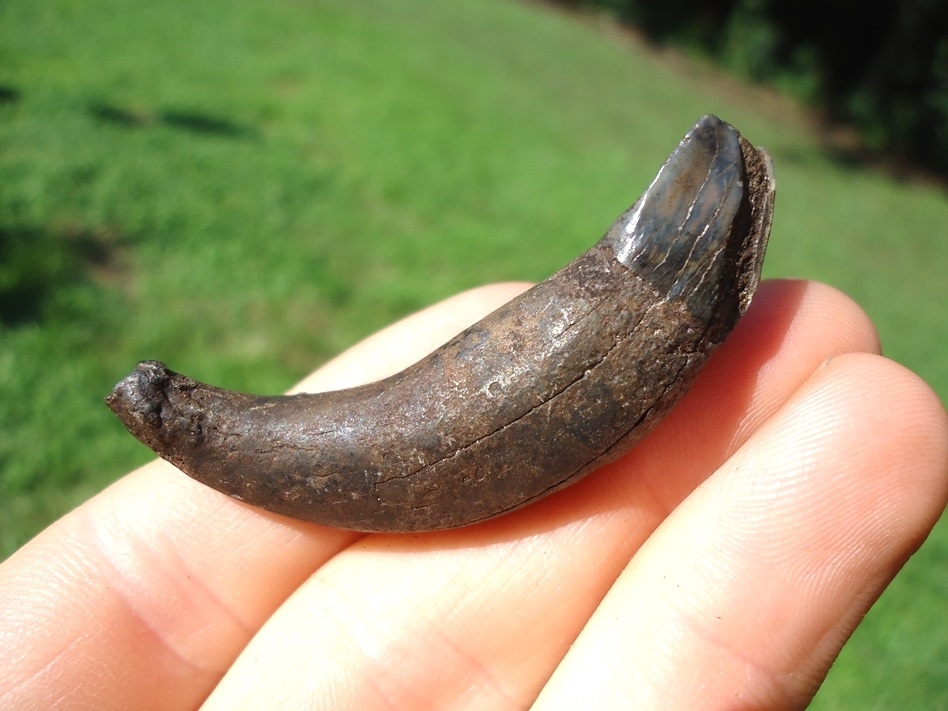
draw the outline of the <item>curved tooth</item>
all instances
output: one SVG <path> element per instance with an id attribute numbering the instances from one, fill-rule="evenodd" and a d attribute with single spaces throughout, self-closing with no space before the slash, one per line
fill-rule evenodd
<path id="1" fill-rule="evenodd" d="M 190 476 L 237 499 L 290 517 L 360 531 L 423 531 L 467 525 L 519 508 L 567 485 L 627 451 L 662 419 L 690 386 L 712 351 L 722 342 L 746 308 L 757 285 L 772 214 L 774 187 L 770 158 L 717 118 L 705 115 L 685 137 L 641 198 L 615 222 L 600 242 L 557 273 L 484 318 L 411 367 L 383 381 L 337 392 L 261 398 L 208 386 L 173 372 L 157 361 L 142 362 L 106 399 L 131 433 Z"/>

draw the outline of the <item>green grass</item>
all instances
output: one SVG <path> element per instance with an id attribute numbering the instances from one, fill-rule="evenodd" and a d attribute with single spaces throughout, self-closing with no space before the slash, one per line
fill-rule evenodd
<path id="1" fill-rule="evenodd" d="M 587 247 L 640 191 L 695 117 L 714 111 L 774 154 L 779 186 L 777 213 L 765 274 L 822 279 L 850 293 L 876 320 L 888 354 L 917 371 L 948 400 L 946 288 L 948 200 L 940 188 L 904 183 L 822 155 L 805 115 L 774 95 L 737 83 L 692 60 L 658 55 L 613 29 L 530 5 L 500 0 L 259 2 L 205 0 L 123 3 L 112 0 L 7 0 L 0 8 L 0 553 L 3 558 L 56 517 L 150 456 L 106 409 L 100 398 L 141 358 L 159 358 L 200 379 L 257 392 L 279 392 L 334 353 L 401 315 L 469 286 L 500 279 L 540 279 Z M 816 709 L 948 708 L 948 528 L 943 522 L 848 644 L 815 703 Z"/>

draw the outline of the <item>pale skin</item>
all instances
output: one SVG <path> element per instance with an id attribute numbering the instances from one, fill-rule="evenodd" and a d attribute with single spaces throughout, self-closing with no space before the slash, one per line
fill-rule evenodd
<path id="1" fill-rule="evenodd" d="M 796 709 L 805 707 L 856 624 L 934 525 L 948 498 L 948 418 L 937 396 L 911 372 L 880 356 L 874 327 L 851 300 L 824 285 L 801 282 L 765 282 L 748 313 L 675 412 L 637 450 L 565 491 L 509 516 L 465 529 L 420 535 L 364 535 L 300 523 L 245 506 L 194 482 L 164 462 L 154 462 L 130 474 L 47 529 L 0 566 L 0 708 L 278 709 Z M 403 368 L 526 287 L 503 283 L 464 293 L 387 328 L 312 374 L 299 389 L 334 389 L 376 379 Z"/>

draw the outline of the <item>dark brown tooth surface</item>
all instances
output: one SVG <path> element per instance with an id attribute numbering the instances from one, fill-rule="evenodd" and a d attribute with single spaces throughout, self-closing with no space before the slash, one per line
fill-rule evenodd
<path id="1" fill-rule="evenodd" d="M 672 409 L 744 312 L 758 284 L 773 210 L 774 182 L 770 158 L 716 116 L 703 116 L 685 137 L 644 194 L 593 247 L 557 273 L 481 320 L 411 367 L 383 381 L 331 393 L 259 397 L 208 386 L 173 372 L 157 361 L 142 362 L 105 400 L 131 433 L 190 476 L 241 501 L 299 519 L 352 530 L 401 532 L 435 530 L 477 523 L 521 507 L 566 486 L 628 451 Z"/>

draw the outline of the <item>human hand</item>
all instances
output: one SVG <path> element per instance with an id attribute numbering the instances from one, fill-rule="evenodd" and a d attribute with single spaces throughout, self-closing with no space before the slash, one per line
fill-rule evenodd
<path id="1" fill-rule="evenodd" d="M 853 627 L 934 525 L 948 498 L 948 420 L 939 399 L 914 375 L 880 356 L 872 325 L 850 300 L 824 286 L 797 282 L 764 283 L 747 314 L 674 413 L 633 452 L 562 492 L 510 515 L 469 528 L 421 535 L 363 535 L 293 521 L 231 501 L 158 460 L 126 477 L 43 532 L 0 567 L 0 639 L 6 660 L 0 667 L 0 708 L 280 708 L 370 709 L 799 708 L 807 704 Z M 523 285 L 498 285 L 462 294 L 378 333 L 308 378 L 305 389 L 343 388 L 399 370 L 522 289 Z"/>

